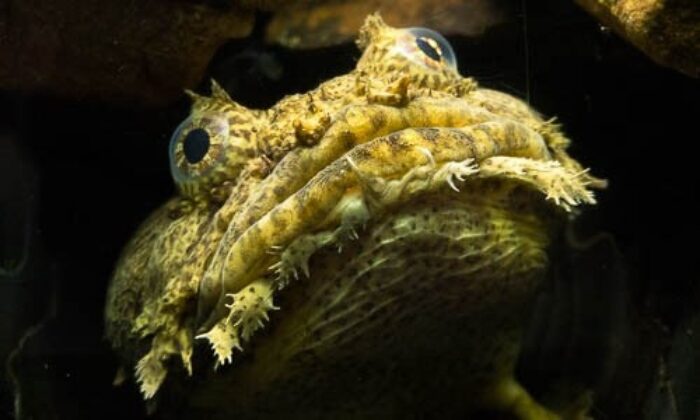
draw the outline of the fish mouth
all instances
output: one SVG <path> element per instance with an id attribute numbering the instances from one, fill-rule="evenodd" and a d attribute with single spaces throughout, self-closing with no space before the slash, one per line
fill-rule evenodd
<path id="1" fill-rule="evenodd" d="M 230 363 L 233 349 L 239 348 L 267 321 L 269 312 L 278 308 L 273 301 L 274 295 L 302 273 L 314 277 L 314 267 L 308 259 L 319 250 L 366 238 L 365 228 L 373 223 L 422 197 L 433 197 L 444 206 L 467 206 L 467 201 L 490 195 L 500 200 L 515 187 L 541 196 L 538 200 L 567 211 L 578 204 L 595 202 L 589 187 L 595 183 L 550 137 L 556 130 L 531 114 L 532 124 L 527 124 L 455 98 L 419 98 L 402 107 L 373 104 L 349 107 L 336 118 L 319 142 L 313 147 L 292 152 L 281 160 L 229 226 L 232 237 L 224 255 L 206 271 L 199 288 L 197 312 L 198 338 L 208 339 L 220 364 Z M 458 194 L 464 185 L 471 193 L 463 193 L 463 200 L 440 201 L 447 194 Z M 500 187 L 483 190 L 494 179 Z"/>
<path id="2" fill-rule="evenodd" d="M 517 100 L 494 91 L 475 89 L 467 99 L 439 93 L 412 99 L 403 104 L 366 103 L 348 106 L 337 113 L 313 145 L 291 149 L 266 175 L 252 180 L 245 194 L 233 194 L 217 209 L 195 207 L 171 216 L 171 210 L 187 202 L 176 198 L 146 220 L 124 252 L 113 277 L 106 306 L 107 334 L 113 346 L 137 358 L 135 375 L 145 399 L 153 397 L 168 374 L 167 360 L 178 355 L 187 371 L 192 373 L 193 335 L 210 343 L 218 366 L 233 362 L 234 353 L 255 344 L 256 357 L 262 347 L 250 341 L 278 308 L 274 330 L 288 332 L 267 334 L 280 346 L 284 337 L 309 337 L 298 330 L 301 325 L 313 330 L 324 324 L 320 320 L 359 313 L 340 310 L 338 304 L 354 293 L 355 276 L 346 270 L 364 271 L 363 262 L 372 254 L 407 263 L 381 276 L 401 280 L 377 293 L 362 294 L 377 297 L 376 307 L 405 308 L 407 301 L 390 299 L 385 292 L 415 285 L 418 278 L 428 288 L 448 290 L 461 282 L 441 283 L 445 276 L 432 273 L 406 277 L 406 273 L 418 273 L 410 263 L 421 259 L 428 268 L 446 245 L 458 249 L 472 245 L 473 250 L 454 253 L 450 268 L 458 271 L 490 266 L 488 279 L 499 273 L 492 262 L 541 266 L 546 237 L 541 208 L 564 212 L 580 204 L 595 202 L 591 188 L 604 186 L 565 153 L 567 142 L 553 123 L 544 121 Z M 293 339 L 290 346 L 274 347 L 270 357 L 294 354 L 310 343 Z M 419 230 L 406 233 L 413 239 L 396 243 L 392 233 L 416 225 Z M 373 249 L 375 242 L 399 244 L 398 248 Z M 457 289 L 449 296 L 477 296 L 480 294 Z M 417 258 L 416 248 L 427 247 L 432 256 Z M 134 354 L 147 339 L 151 346 L 146 354 Z M 451 227 L 443 227 L 444 219 L 455 219 Z M 330 297 L 306 299 L 305 294 Z M 326 294 L 330 285 L 342 285 Z M 354 329 L 365 336 L 367 329 Z"/>

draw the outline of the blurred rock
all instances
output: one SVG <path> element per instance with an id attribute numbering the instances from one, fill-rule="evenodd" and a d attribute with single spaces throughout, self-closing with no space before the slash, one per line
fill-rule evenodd
<path id="1" fill-rule="evenodd" d="M 157 105 L 166 103 L 181 95 L 183 88 L 195 86 L 200 80 L 216 49 L 229 39 L 246 36 L 252 30 L 253 20 L 252 12 L 227 5 L 216 7 L 212 4 L 198 4 L 194 2 L 158 0 L 7 0 L 0 3 L 0 88 L 24 91 L 39 91 L 79 98 L 85 98 L 114 102 L 136 103 L 142 105 Z"/>
<path id="2" fill-rule="evenodd" d="M 502 21 L 502 16 L 495 4 L 495 0 L 447 0 L 436 2 L 425 0 L 341 0 L 324 2 L 312 8 L 296 7 L 285 12 L 276 14 L 268 26 L 266 36 L 268 40 L 292 48 L 318 48 L 350 41 L 354 39 L 360 26 L 367 15 L 378 11 L 389 25 L 397 27 L 425 26 L 447 35 L 479 36 L 488 28 Z"/>
<path id="3" fill-rule="evenodd" d="M 439 4 L 426 0 L 303 0 L 296 2 L 273 0 L 7 0 L 0 3 L 0 89 L 55 94 L 68 97 L 134 105 L 164 105 L 181 96 L 184 88 L 193 88 L 201 81 L 214 54 L 221 45 L 232 39 L 248 36 L 252 31 L 256 10 L 271 14 L 266 36 L 268 41 L 292 48 L 316 48 L 352 41 L 367 14 L 380 10 L 389 24 L 400 26 L 427 26 L 447 34 L 476 36 L 501 19 L 493 0 L 447 0 Z"/>
<path id="4" fill-rule="evenodd" d="M 672 68 L 692 77 L 700 77 L 700 1 L 694 0 L 576 0 L 577 3 L 600 21 L 602 25 L 610 28 L 641 50 L 659 64 Z"/>

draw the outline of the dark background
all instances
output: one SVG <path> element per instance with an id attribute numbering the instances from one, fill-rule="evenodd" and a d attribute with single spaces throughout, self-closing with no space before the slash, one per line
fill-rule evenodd
<path id="1" fill-rule="evenodd" d="M 12 414 L 13 397 L 11 386 L 18 383 L 26 416 L 39 419 L 141 418 L 144 409 L 133 383 L 116 389 L 111 386 L 117 363 L 102 338 L 102 313 L 106 287 L 119 252 L 137 225 L 174 192 L 166 153 L 170 133 L 187 114 L 188 104 L 185 98 L 166 108 L 140 109 L 13 92 L 0 92 L 0 264 L 0 355 L 10 361 L 0 393 L 0 417 Z M 614 384 L 659 382 L 658 365 L 649 362 L 667 354 L 675 327 L 685 328 L 696 307 L 697 177 L 700 109 L 698 81 L 660 67 L 569 2 L 533 1 L 503 6 L 509 19 L 477 39 L 449 38 L 457 54 L 461 74 L 475 76 L 483 85 L 528 98 L 533 106 L 547 116 L 556 116 L 574 142 L 571 154 L 611 183 L 609 189 L 598 195 L 599 205 L 586 211 L 579 224 L 583 233 L 608 232 L 614 236 L 613 269 L 591 280 L 597 287 L 591 296 L 617 295 L 613 298 L 584 306 L 592 313 L 609 313 L 609 306 L 624 301 L 626 339 L 619 344 L 628 358 L 640 357 L 647 362 L 633 372 L 634 363 L 617 358 L 617 366 L 580 368 L 594 352 L 588 347 L 573 351 L 581 357 L 578 374 L 590 383 L 614 370 Z M 359 54 L 353 44 L 311 51 L 293 51 L 262 44 L 256 32 L 250 39 L 234 41 L 221 48 L 210 67 L 210 75 L 221 82 L 234 99 L 248 106 L 268 107 L 286 94 L 310 90 L 322 81 L 351 70 Z M 647 387 L 625 400 L 625 390 L 608 386 L 596 407 L 595 418 L 638 418 L 650 398 Z M 543 376 L 524 368 L 536 388 Z M 549 368 L 549 374 L 565 371 L 569 368 Z M 19 270 L 8 270 L 26 260 Z M 694 394 L 698 389 L 676 391 Z M 688 419 L 695 407 L 686 408 Z"/>

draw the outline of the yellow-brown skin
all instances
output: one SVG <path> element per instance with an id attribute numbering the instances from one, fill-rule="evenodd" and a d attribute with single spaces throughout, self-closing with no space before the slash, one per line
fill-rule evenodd
<path id="1" fill-rule="evenodd" d="M 288 415 L 288 405 L 307 418 L 327 396 L 310 398 L 314 390 L 331 389 L 346 364 L 376 372 L 377 366 L 394 365 L 385 382 L 369 379 L 360 389 L 376 400 L 320 409 L 321 417 L 401 416 L 402 398 L 432 395 L 435 406 L 463 410 L 482 408 L 504 410 L 524 419 L 560 418 L 534 401 L 512 377 L 523 320 L 545 265 L 547 241 L 569 210 L 582 203 L 595 203 L 590 188 L 604 186 L 564 152 L 569 142 L 551 121 L 545 121 L 524 103 L 506 94 L 478 87 L 472 79 L 462 77 L 444 58 L 433 60 L 416 47 L 414 34 L 386 26 L 378 15 L 368 17 L 357 43 L 364 51 L 354 71 L 327 81 L 308 94 L 288 96 L 268 111 L 255 111 L 236 104 L 214 82 L 211 97 L 195 96 L 191 116 L 180 129 L 172 156 L 180 193 L 152 215 L 131 240 L 118 263 L 108 295 L 106 310 L 106 336 L 134 369 L 145 399 L 155 396 L 170 369 L 181 375 L 175 355 L 191 376 L 194 342 L 210 342 L 218 367 L 233 363 L 202 379 L 190 393 L 191 404 L 245 417 L 264 408 Z M 201 162 L 188 164 L 179 141 L 198 126 L 208 131 L 212 146 Z"/>

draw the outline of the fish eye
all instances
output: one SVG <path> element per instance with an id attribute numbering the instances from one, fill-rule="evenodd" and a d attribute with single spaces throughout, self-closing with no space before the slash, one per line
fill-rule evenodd
<path id="1" fill-rule="evenodd" d="M 225 157 L 224 148 L 229 133 L 228 120 L 220 116 L 207 114 L 193 114 L 183 121 L 174 132 L 171 138 L 169 148 L 170 167 L 173 178 L 179 185 L 196 182 L 206 176 L 218 166 L 220 166 Z"/>
<path id="2" fill-rule="evenodd" d="M 436 61 L 440 61 L 442 58 L 442 50 L 434 39 L 430 38 L 422 37 L 417 37 L 415 40 L 416 44 L 421 51 L 430 58 Z"/>
<path id="3" fill-rule="evenodd" d="M 400 50 L 403 55 L 413 61 L 430 68 L 437 69 L 445 66 L 457 71 L 457 65 L 455 53 L 448 41 L 439 33 L 428 28 L 416 27 L 405 29 L 406 38 L 400 40 Z"/>

